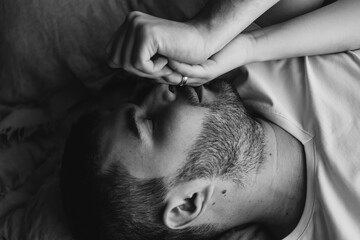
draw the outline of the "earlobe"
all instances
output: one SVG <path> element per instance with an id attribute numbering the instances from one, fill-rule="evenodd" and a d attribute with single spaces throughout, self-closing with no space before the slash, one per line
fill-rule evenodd
<path id="1" fill-rule="evenodd" d="M 172 229 L 181 229 L 185 228 L 189 226 L 203 213 L 207 206 L 214 191 L 214 187 L 211 183 L 206 186 L 204 186 L 199 189 L 188 192 L 189 188 L 181 188 L 177 191 L 175 190 L 172 195 L 169 196 L 167 200 L 167 205 L 163 214 L 163 219 L 166 226 Z"/>

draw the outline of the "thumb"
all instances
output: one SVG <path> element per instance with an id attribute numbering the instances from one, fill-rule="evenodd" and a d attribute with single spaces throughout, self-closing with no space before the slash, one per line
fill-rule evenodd
<path id="1" fill-rule="evenodd" d="M 156 55 L 151 59 L 153 63 L 153 72 L 157 72 L 163 69 L 168 63 L 168 59 L 164 57 L 159 55 Z"/>

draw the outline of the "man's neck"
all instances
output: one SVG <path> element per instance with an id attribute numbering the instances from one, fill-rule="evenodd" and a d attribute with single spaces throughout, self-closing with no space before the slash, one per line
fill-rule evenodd
<path id="1" fill-rule="evenodd" d="M 306 191 L 305 159 L 302 144 L 291 135 L 279 127 L 271 123 L 259 120 L 264 128 L 265 142 L 264 163 L 257 172 L 253 174 L 249 174 L 246 186 L 242 187 L 233 187 L 232 194 L 228 192 L 228 197 L 232 199 L 228 202 L 227 206 L 221 209 L 221 214 L 228 217 L 229 221 L 226 225 L 226 228 L 230 228 L 248 223 L 258 223 L 265 227 L 278 239 L 282 239 L 294 229 L 300 219 L 304 206 Z"/>
<path id="2" fill-rule="evenodd" d="M 268 153 L 267 166 L 264 170 L 267 171 L 267 180 L 264 181 L 264 184 L 269 183 L 267 186 L 268 192 L 264 197 L 268 204 L 268 208 L 267 214 L 263 216 L 263 224 L 278 238 L 282 238 L 289 234 L 296 226 L 300 219 L 303 211 L 306 195 L 306 164 L 303 146 L 298 140 L 278 126 L 268 122 L 262 122 L 264 129 L 266 138 L 266 144 Z"/>

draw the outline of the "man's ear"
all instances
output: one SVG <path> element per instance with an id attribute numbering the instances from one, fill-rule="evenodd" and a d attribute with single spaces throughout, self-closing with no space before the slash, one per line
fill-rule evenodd
<path id="1" fill-rule="evenodd" d="M 166 226 L 172 229 L 182 229 L 187 227 L 204 212 L 209 203 L 214 191 L 214 187 L 213 183 L 206 181 L 199 180 L 199 184 L 197 180 L 189 182 L 179 186 L 174 187 L 170 192 L 167 198 L 166 203 L 167 204 L 165 210 L 163 214 L 163 219 Z"/>

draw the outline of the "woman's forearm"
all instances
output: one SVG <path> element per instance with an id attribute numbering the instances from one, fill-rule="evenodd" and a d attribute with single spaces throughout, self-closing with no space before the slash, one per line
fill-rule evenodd
<path id="1" fill-rule="evenodd" d="M 301 56 L 324 54 L 338 52 L 360 48 L 360 1 L 354 0 L 342 0 L 307 14 L 282 23 L 252 32 L 249 36 L 253 39 L 253 41 L 249 62 L 273 60 Z"/>
<path id="2" fill-rule="evenodd" d="M 215 53 L 220 50 L 240 33 L 256 19 L 279 1 L 280 0 L 210 0 L 195 18 L 190 21 L 201 33 L 207 41 L 210 49 L 210 52 Z"/>
<path id="3" fill-rule="evenodd" d="M 171 68 L 174 69 L 183 76 L 189 76 L 193 79 L 198 79 L 202 80 L 197 82 L 194 80 L 190 84 L 198 85 L 211 80 L 235 68 L 249 63 L 256 62 L 281 59 L 293 57 L 324 54 L 338 52 L 360 48 L 360 17 L 358 17 L 360 12 L 360 0 L 339 0 L 339 1 L 327 6 L 285 22 L 250 32 L 240 33 L 219 51 L 214 54 L 205 62 L 197 65 L 182 63 L 174 61 L 171 62 Z"/>

